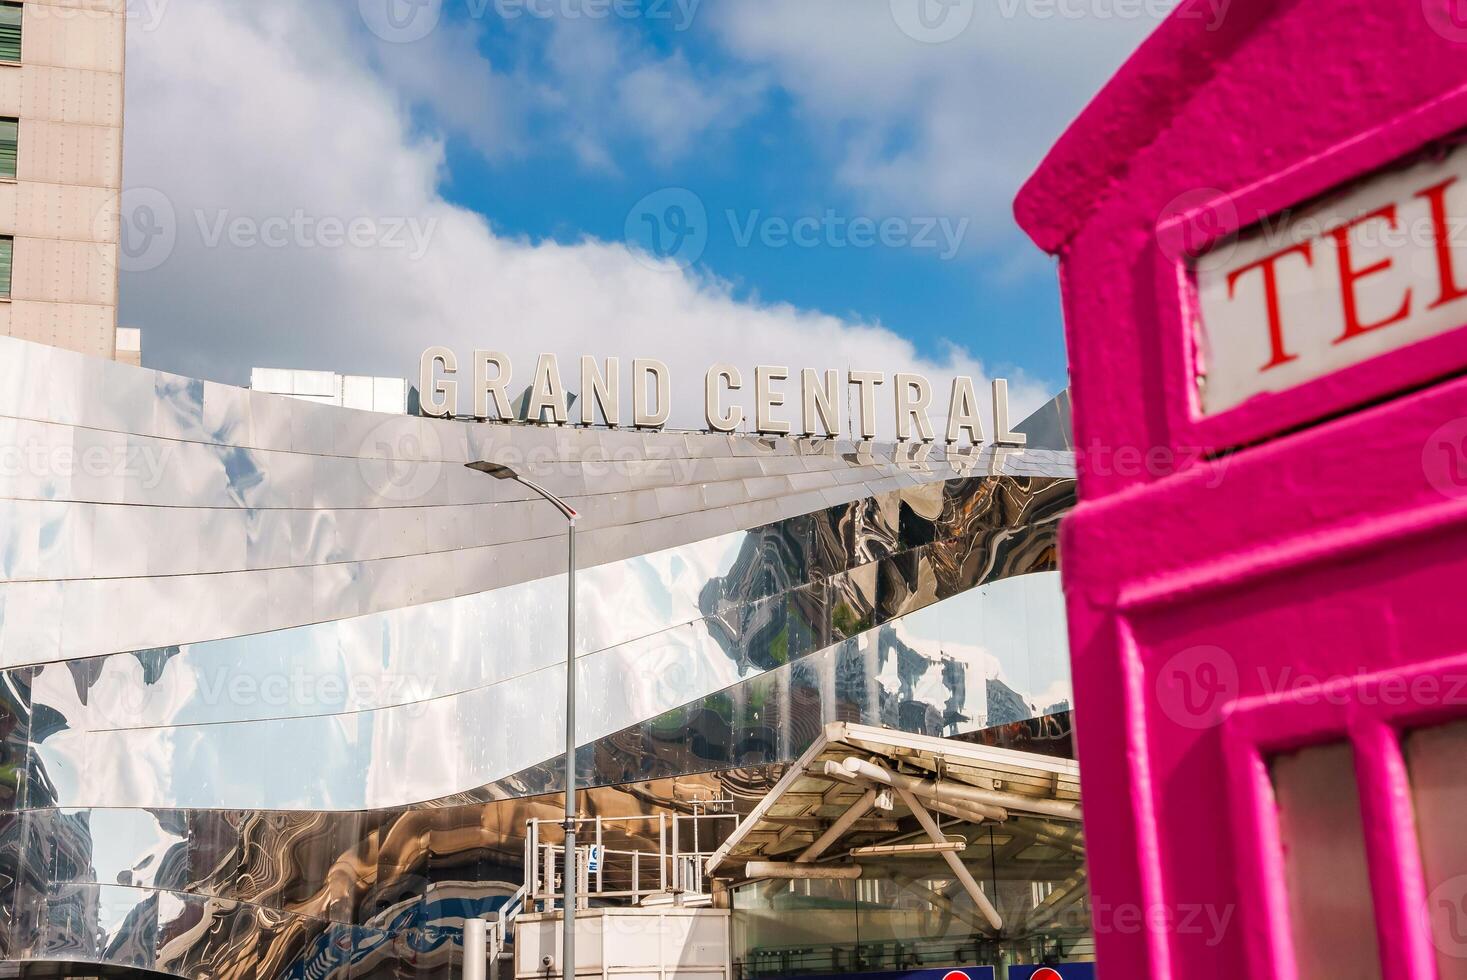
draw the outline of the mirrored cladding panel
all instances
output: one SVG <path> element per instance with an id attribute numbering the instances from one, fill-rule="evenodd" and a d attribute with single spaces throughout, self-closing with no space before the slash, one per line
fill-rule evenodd
<path id="1" fill-rule="evenodd" d="M 0 957 L 13 960 L 62 961 L 144 969 L 203 980 L 220 976 L 378 978 L 416 976 L 456 980 L 461 963 L 461 922 L 504 908 L 523 879 L 526 820 L 557 818 L 562 803 L 557 795 L 445 806 L 351 813 L 281 813 L 233 810 L 32 810 L 0 817 L 0 864 L 8 874 L 0 910 Z M 657 821 L 635 821 L 639 815 L 690 814 L 698 801 L 723 800 L 734 813 L 747 814 L 776 782 L 784 767 L 764 765 L 594 788 L 584 793 L 584 812 L 601 816 L 627 840 L 657 847 Z M 1033 719 L 969 736 L 986 744 L 1067 751 L 1068 715 Z M 717 836 L 703 841 L 705 850 L 722 843 Z"/>
<path id="2" fill-rule="evenodd" d="M 326 624 L 218 641 L 19 668 L 6 672 L 14 689 L 28 688 L 32 719 L 22 805 L 351 809 L 412 805 L 501 781 L 556 754 L 563 727 L 562 701 L 545 695 L 564 688 L 564 578 Z M 844 643 L 847 654 L 864 643 L 908 648 L 908 671 L 918 661 L 949 667 L 905 682 L 952 687 L 943 709 L 962 719 L 1024 718 L 1069 696 L 1054 686 L 1068 675 L 1057 576 L 1051 572 L 1056 521 L 1069 497 L 1065 480 L 996 478 L 923 485 L 718 539 L 586 570 L 588 601 L 577 608 L 588 641 L 579 658 L 578 740 L 589 743 Z M 976 678 L 1003 688 L 991 712 Z M 1043 682 L 1030 683 L 1042 663 Z"/>
<path id="3" fill-rule="evenodd" d="M 464 423 L 361 412 L 171 376 L 0 337 L 0 591 L 0 666 L 14 666 L 189 644 L 340 620 L 523 584 L 563 572 L 562 518 L 524 487 L 465 469 L 474 459 L 507 463 L 568 500 L 580 514 L 579 553 L 586 568 L 688 545 L 920 485 L 992 475 L 1069 477 L 1074 469 L 1070 455 L 1053 451 L 896 446 L 723 435 Z"/>
<path id="4" fill-rule="evenodd" d="M 192 381 L 0 337 L 0 513 L 0 958 L 81 961 L 188 976 L 451 976 L 463 916 L 493 909 L 518 886 L 525 818 L 553 815 L 559 805 L 566 618 L 564 520 L 523 487 L 466 469 L 476 459 L 512 464 L 580 510 L 577 571 L 578 777 L 593 809 L 673 813 L 694 795 L 732 797 L 746 810 L 830 721 L 852 721 L 1070 754 L 1068 660 L 1055 555 L 1058 521 L 1073 503 L 1073 458 L 1058 451 L 819 442 L 746 436 L 480 424 L 375 415 Z"/>

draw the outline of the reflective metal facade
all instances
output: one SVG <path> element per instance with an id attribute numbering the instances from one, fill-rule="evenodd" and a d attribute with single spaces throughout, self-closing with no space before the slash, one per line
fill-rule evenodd
<path id="1" fill-rule="evenodd" d="M 1072 460 L 1066 452 L 871 445 L 687 433 L 557 429 L 387 417 L 183 379 L 0 337 L 0 955 L 103 962 L 195 977 L 448 974 L 462 916 L 492 909 L 516 886 L 524 817 L 556 807 L 564 638 L 563 526 L 554 511 L 518 487 L 464 469 L 475 458 L 512 463 L 581 510 L 578 620 L 580 774 L 594 807 L 676 807 L 688 785 L 752 800 L 829 720 L 854 720 L 927 733 L 1066 744 L 1069 700 L 1067 653 L 1055 561 L 1056 522 L 1072 502 Z"/>

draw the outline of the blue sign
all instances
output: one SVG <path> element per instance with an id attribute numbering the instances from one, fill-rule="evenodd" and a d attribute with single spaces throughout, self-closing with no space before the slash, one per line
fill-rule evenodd
<path id="1" fill-rule="evenodd" d="M 1013 965 L 1008 968 L 1008 980 L 1096 980 L 1096 972 L 1094 963 L 1073 963 L 1047 966 L 1037 965 Z"/>

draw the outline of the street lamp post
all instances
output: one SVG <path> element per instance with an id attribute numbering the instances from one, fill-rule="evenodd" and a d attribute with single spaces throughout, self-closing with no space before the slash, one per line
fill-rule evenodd
<path id="1" fill-rule="evenodd" d="M 568 503 L 538 484 L 520 475 L 512 467 L 487 461 L 466 463 L 470 469 L 487 474 L 499 480 L 511 480 L 530 490 L 551 504 L 566 518 L 568 550 L 567 567 L 568 591 L 566 666 L 567 673 L 566 686 L 565 807 L 565 854 L 562 878 L 563 929 L 562 965 L 561 972 L 564 980 L 575 980 L 574 927 L 577 882 L 575 821 L 577 812 L 575 762 L 576 680 L 575 661 L 576 589 L 575 533 L 578 514 Z"/>

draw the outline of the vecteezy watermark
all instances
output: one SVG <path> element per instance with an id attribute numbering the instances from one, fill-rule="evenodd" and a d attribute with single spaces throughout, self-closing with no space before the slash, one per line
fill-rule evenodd
<path id="1" fill-rule="evenodd" d="M 1169 719 L 1183 727 L 1196 730 L 1211 728 L 1221 722 L 1225 707 L 1236 699 L 1241 689 L 1237 663 L 1225 650 L 1217 646 L 1201 645 L 1186 649 L 1170 657 L 1155 674 L 1155 694 L 1160 708 Z"/>
<path id="2" fill-rule="evenodd" d="M 1355 674 L 1342 674 L 1325 677 L 1296 671 L 1289 665 L 1270 670 L 1258 669 L 1260 688 L 1267 695 L 1289 694 L 1292 703 L 1304 706 L 1318 704 L 1424 708 L 1467 705 L 1467 673 L 1442 675 L 1430 674 L 1370 676 L 1364 669 Z M 1356 680 L 1369 683 L 1349 683 Z"/>
<path id="3" fill-rule="evenodd" d="M 138 684 L 132 674 L 113 671 L 102 674 L 85 692 L 90 725 L 132 727 L 139 719 L 153 716 L 159 709 L 176 708 L 180 697 L 186 697 L 195 706 L 214 708 L 231 707 L 230 717 L 274 716 L 285 710 L 297 715 L 335 714 L 391 706 L 413 718 L 423 713 L 437 692 L 435 678 L 429 674 L 362 671 L 347 672 L 340 669 L 313 670 L 299 665 L 283 670 L 253 672 L 235 666 L 219 666 L 190 672 L 187 694 L 171 684 Z"/>
<path id="4" fill-rule="evenodd" d="M 1422 449 L 1422 469 L 1429 483 L 1438 492 L 1450 499 L 1467 499 L 1467 418 L 1458 418 L 1441 425 L 1426 440 Z"/>
<path id="5" fill-rule="evenodd" d="M 962 35 L 972 22 L 977 0 L 890 0 L 890 9 L 893 20 L 902 33 L 919 42 L 929 44 L 938 44 L 950 41 Z"/>
<path id="6" fill-rule="evenodd" d="M 1252 693 L 1271 698 L 1286 697 L 1291 704 L 1303 707 L 1318 705 L 1427 709 L 1467 706 L 1467 674 L 1380 674 L 1361 669 L 1353 673 L 1321 675 L 1298 670 L 1292 665 L 1259 665 L 1244 673 L 1230 652 L 1218 646 L 1200 645 L 1185 649 L 1167 659 L 1154 674 L 1156 700 L 1165 716 L 1182 727 L 1198 730 L 1214 727 L 1222 721 L 1228 705 L 1240 698 L 1245 677 Z"/>
<path id="7" fill-rule="evenodd" d="M 370 491 L 383 500 L 399 504 L 423 500 L 435 491 L 443 481 L 444 466 L 442 446 L 435 424 L 410 416 L 389 416 L 366 435 L 356 453 L 359 474 Z"/>
<path id="8" fill-rule="evenodd" d="M 1186 20 L 1203 19 L 1207 30 L 1218 30 L 1224 21 L 1233 0 L 1185 0 L 1179 5 L 1173 0 L 996 0 L 992 12 L 1007 21 L 1022 17 L 1037 20 L 1145 20 L 1157 22 L 1169 16 Z M 889 0 L 892 18 L 900 30 L 909 37 L 922 43 L 939 44 L 954 40 L 968 31 L 975 14 L 976 0 Z"/>
<path id="9" fill-rule="evenodd" d="M 1141 446 L 1112 446 L 1093 440 L 1080 448 L 1079 465 L 1083 471 L 1092 476 L 1132 478 L 1145 476 L 1157 479 L 1165 478 L 1188 470 L 1206 468 L 1205 488 L 1213 489 L 1221 486 L 1232 457 L 1224 456 L 1209 459 L 1209 451 L 1199 447 Z"/>
<path id="10" fill-rule="evenodd" d="M 161 484 L 175 451 L 172 444 L 112 442 L 79 447 L 69 444 L 54 444 L 33 436 L 25 436 L 17 442 L 0 445 L 0 477 L 46 481 L 82 478 L 101 479 L 120 477 L 139 489 L 152 490 Z"/>
<path id="11" fill-rule="evenodd" d="M 124 0 L 129 33 L 138 30 L 149 32 L 157 29 L 161 24 L 167 8 L 171 0 Z M 109 4 L 113 0 L 91 0 L 92 3 Z"/>
<path id="12" fill-rule="evenodd" d="M 628 213 L 624 226 L 625 239 L 645 264 L 658 269 L 686 269 L 700 259 L 709 242 L 709 223 L 706 207 L 698 196 L 686 188 L 675 187 L 657 190 L 641 198 Z"/>
<path id="13" fill-rule="evenodd" d="M 454 4 L 462 3 L 464 15 L 472 21 L 494 16 L 509 23 L 524 18 L 567 21 L 588 20 L 640 20 L 666 23 L 676 32 L 686 31 L 692 24 L 702 0 L 453 0 Z M 445 9 L 444 0 L 358 0 L 359 10 L 364 23 L 374 35 L 390 43 L 412 43 L 426 38 L 440 25 Z"/>
<path id="14" fill-rule="evenodd" d="M 358 0 L 359 11 L 363 21 L 369 30 L 382 40 L 392 43 L 410 43 L 424 39 L 435 30 L 442 16 L 443 0 Z"/>
<path id="15" fill-rule="evenodd" d="M 127 0 L 120 6 L 116 0 L 69 0 L 65 4 L 55 3 L 37 4 L 25 11 L 27 25 L 48 21 L 109 20 L 121 18 L 125 20 L 127 33 L 131 34 L 138 31 L 151 32 L 160 26 L 167 8 L 171 0 Z"/>
<path id="16" fill-rule="evenodd" d="M 1447 879 L 1433 889 L 1426 897 L 1424 915 L 1430 926 L 1433 944 L 1440 953 L 1455 959 L 1467 959 L 1467 875 L 1457 875 Z"/>
<path id="17" fill-rule="evenodd" d="M 194 215 L 201 241 L 206 248 L 216 248 L 225 243 L 236 248 L 263 248 L 340 249 L 345 248 L 406 250 L 408 258 L 415 261 L 425 256 L 437 227 L 437 218 L 369 216 L 363 215 L 347 218 L 332 215 L 315 216 L 298 207 L 288 215 L 255 216 L 231 213 L 228 209 L 196 210 Z"/>
<path id="18" fill-rule="evenodd" d="M 1144 905 L 1133 903 L 1092 903 L 1074 902 L 1044 916 L 1042 922 L 1045 928 L 1083 930 L 1098 935 L 1167 935 L 1197 937 L 1206 947 L 1216 947 L 1224 941 L 1235 919 L 1237 909 L 1235 905 L 1218 905 L 1207 903 L 1153 903 Z M 1036 925 L 1038 910 L 1027 920 Z"/>
<path id="19" fill-rule="evenodd" d="M 96 215 L 93 226 L 99 242 L 111 241 L 114 237 L 109 233 L 115 221 L 119 268 L 124 272 L 146 272 L 158 268 L 172 255 L 177 243 L 177 216 L 171 200 L 161 191 L 148 187 L 133 187 L 112 198 Z"/>
<path id="20" fill-rule="evenodd" d="M 1467 43 L 1467 4 L 1460 0 L 1421 0 L 1421 10 L 1430 28 L 1441 37 L 1454 43 Z"/>
<path id="21" fill-rule="evenodd" d="M 736 248 L 857 249 L 883 248 L 931 251 L 944 261 L 958 255 L 970 225 L 970 218 L 939 216 L 887 216 L 845 215 L 830 207 L 817 215 L 790 216 L 765 213 L 761 208 L 744 211 L 725 209 L 721 222 L 712 222 L 702 198 L 690 190 L 681 187 L 660 189 L 643 197 L 629 210 L 624 226 L 625 240 L 648 266 L 661 269 L 685 269 L 698 261 L 707 249 L 712 232 L 726 223 L 729 239 Z"/>
<path id="22" fill-rule="evenodd" d="M 1163 254 L 1174 261 L 1181 261 L 1196 256 L 1210 249 L 1215 251 L 1225 247 L 1236 248 L 1236 240 L 1222 239 L 1226 233 L 1237 228 L 1237 211 L 1231 200 L 1219 188 L 1203 187 L 1188 190 L 1172 199 L 1158 215 L 1158 241 Z"/>
<path id="23" fill-rule="evenodd" d="M 470 17 L 483 17 L 489 8 L 502 19 L 513 20 L 523 17 L 563 20 L 639 20 L 667 22 L 675 32 L 686 31 L 691 25 L 703 0 L 466 0 Z"/>
<path id="24" fill-rule="evenodd" d="M 1236 911 L 1236 906 L 1230 904 L 1222 906 L 1202 903 L 1179 903 L 1175 905 L 1156 903 L 1144 906 L 1127 903 L 1112 904 L 1096 903 L 1090 907 L 1090 925 L 1096 935 L 1116 934 L 1133 935 L 1144 933 L 1155 935 L 1199 936 L 1207 947 L 1215 947 L 1223 942 Z"/>
<path id="25" fill-rule="evenodd" d="M 156 188 L 133 186 L 114 196 L 94 215 L 93 228 L 97 242 L 118 242 L 118 265 L 123 272 L 136 273 L 152 271 L 164 265 L 177 249 L 181 232 L 194 231 L 203 248 L 272 249 L 373 249 L 401 251 L 413 262 L 426 256 L 438 227 L 437 217 L 313 214 L 300 207 L 283 214 L 238 214 L 226 208 L 192 210 L 192 223 L 182 222 L 171 198 Z"/>
<path id="26" fill-rule="evenodd" d="M 470 439 L 483 441 L 474 452 L 554 489 L 568 482 L 590 485 L 634 471 L 651 486 L 684 485 L 692 483 L 698 460 L 676 453 L 673 445 L 617 446 L 598 459 L 568 459 L 552 443 L 541 443 L 527 447 L 498 436 L 495 430 L 514 423 L 493 422 L 474 429 Z M 359 473 L 370 493 L 393 504 L 422 503 L 447 484 L 446 473 L 463 467 L 464 461 L 448 460 L 438 433 L 442 423 L 412 416 L 388 416 L 363 438 L 355 454 Z M 473 485 L 490 486 L 489 478 L 470 474 Z"/>
<path id="27" fill-rule="evenodd" d="M 1169 258 L 1179 262 L 1206 254 L 1212 265 L 1224 264 L 1245 237 L 1273 250 L 1315 241 L 1334 240 L 1338 246 L 1347 240 L 1356 248 L 1435 250 L 1440 247 L 1467 248 L 1467 215 L 1423 213 L 1402 220 L 1395 212 L 1370 215 L 1365 219 L 1348 213 L 1327 218 L 1287 208 L 1276 212 L 1239 213 L 1233 198 L 1213 186 L 1189 189 L 1173 198 L 1158 214 L 1156 228 L 1159 248 Z"/>
<path id="28" fill-rule="evenodd" d="M 1067 20 L 1146 20 L 1159 22 L 1169 16 L 1185 19 L 1205 19 L 1207 30 L 1214 31 L 1220 28 L 1233 0 L 1185 0 L 1180 6 L 1173 0 L 996 0 L 997 11 L 1004 19 L 1012 19 L 1021 15 L 1038 20 L 1062 19 Z"/>
<path id="29" fill-rule="evenodd" d="M 731 209 L 724 212 L 735 244 L 741 248 L 749 247 L 756 239 L 765 248 L 777 249 L 789 247 L 803 248 L 866 249 L 878 246 L 895 249 L 935 250 L 939 259 L 948 260 L 958 253 L 970 223 L 968 217 L 956 218 L 931 216 L 874 218 L 862 216 L 846 217 L 829 208 L 819 216 L 803 216 L 795 218 L 763 214 L 758 208 L 742 215 Z"/>
<path id="30" fill-rule="evenodd" d="M 524 450 L 506 444 L 492 450 L 493 461 L 509 466 L 519 474 L 554 487 L 565 481 L 575 481 L 582 478 L 588 486 L 605 479 L 624 476 L 630 471 L 634 471 L 651 486 L 683 485 L 692 483 L 697 461 L 686 456 L 678 455 L 672 445 L 649 445 L 646 449 L 621 446 L 605 453 L 603 458 L 579 460 L 565 458 L 554 448 L 543 445 Z"/>

